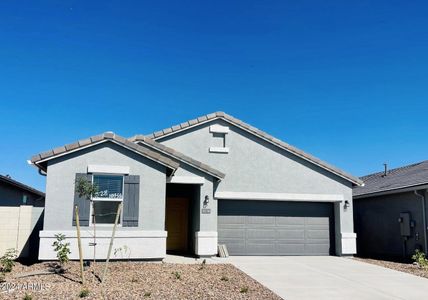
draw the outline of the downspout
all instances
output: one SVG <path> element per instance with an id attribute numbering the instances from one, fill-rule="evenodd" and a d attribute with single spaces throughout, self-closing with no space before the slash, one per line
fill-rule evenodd
<path id="1" fill-rule="evenodd" d="M 425 254 L 428 254 L 428 250 L 427 231 L 427 227 L 426 208 L 426 201 L 425 195 L 423 195 L 419 194 L 417 190 L 414 190 L 414 192 L 416 196 L 420 197 L 420 198 L 422 202 L 422 208 L 423 224 L 424 242 L 424 250 Z M 425 191 L 426 193 L 426 190 Z"/>

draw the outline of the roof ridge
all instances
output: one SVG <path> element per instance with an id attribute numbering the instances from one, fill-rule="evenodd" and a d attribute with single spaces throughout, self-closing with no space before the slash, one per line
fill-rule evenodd
<path id="1" fill-rule="evenodd" d="M 236 126 L 248 131 L 253 134 L 295 155 L 313 163 L 324 169 L 357 185 L 362 185 L 363 183 L 359 178 L 351 175 L 321 160 L 320 159 L 301 150 L 270 135 L 265 132 L 242 121 L 222 111 L 217 111 L 182 123 L 177 125 L 172 126 L 156 132 L 146 135 L 146 137 L 154 140 L 194 126 L 200 124 L 219 118 L 221 118 L 235 125 Z M 135 136 L 130 138 L 131 141 L 135 141 Z"/>
<path id="2" fill-rule="evenodd" d="M 14 179 L 10 177 L 6 176 L 0 174 L 0 179 L 1 179 L 10 183 L 11 184 L 21 187 L 21 188 L 44 197 L 45 195 L 45 193 L 34 188 L 28 185 Z"/>
<path id="3" fill-rule="evenodd" d="M 105 141 L 112 141 L 126 148 L 129 148 L 138 153 L 173 169 L 177 169 L 179 166 L 179 164 L 171 159 L 152 150 L 148 149 L 136 144 L 121 136 L 114 133 L 114 132 L 109 131 L 101 134 L 92 136 L 88 138 L 80 140 L 76 142 L 62 146 L 34 155 L 31 159 L 31 163 L 42 169 L 43 169 L 39 164 L 44 161 L 51 159 L 60 155 L 64 155 L 73 151 Z"/>
<path id="4" fill-rule="evenodd" d="M 411 168 L 428 162 L 428 160 L 424 160 L 424 161 L 417 162 L 412 164 L 402 166 L 387 170 L 388 174 L 391 173 Z M 360 179 L 364 179 L 377 176 L 382 175 L 386 172 L 383 171 L 379 171 L 381 172 L 377 172 L 365 175 L 360 177 Z"/>

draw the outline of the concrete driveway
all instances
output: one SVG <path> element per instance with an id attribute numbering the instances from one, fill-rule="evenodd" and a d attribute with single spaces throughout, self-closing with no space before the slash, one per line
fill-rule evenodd
<path id="1" fill-rule="evenodd" d="M 374 299 L 378 300 L 405 299 L 426 299 L 428 295 L 428 279 L 423 278 L 347 258 L 333 257 L 268 257 L 231 257 L 217 260 L 231 263 L 279 295 L 286 300 L 323 299 L 342 299 L 350 300 L 354 299 L 363 300 Z"/>

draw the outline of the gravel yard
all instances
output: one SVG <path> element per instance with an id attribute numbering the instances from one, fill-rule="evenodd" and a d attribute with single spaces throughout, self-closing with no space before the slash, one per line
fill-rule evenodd
<path id="1" fill-rule="evenodd" d="M 353 259 L 359 260 L 360 261 L 377 265 L 395 270 L 404 272 L 412 274 L 418 276 L 428 278 L 428 269 L 419 268 L 418 266 L 411 263 L 403 263 L 387 261 L 374 259 L 364 258 L 354 257 Z"/>
<path id="2" fill-rule="evenodd" d="M 85 288 L 90 292 L 84 299 L 281 299 L 281 298 L 230 264 L 181 264 L 134 262 L 112 262 L 109 267 L 110 273 L 105 283 L 101 284 L 96 275 L 102 274 L 103 263 L 99 263 L 85 271 L 86 285 L 80 285 L 79 268 L 78 262 L 69 262 L 66 267 L 67 271 L 63 274 L 42 275 L 20 278 L 15 278 L 16 275 L 37 271 L 44 271 L 49 269 L 49 263 L 45 262 L 27 266 L 17 263 L 12 273 L 6 274 L 6 282 L 0 283 L 0 299 L 22 299 L 27 294 L 31 294 L 32 299 L 78 299 L 81 291 Z"/>

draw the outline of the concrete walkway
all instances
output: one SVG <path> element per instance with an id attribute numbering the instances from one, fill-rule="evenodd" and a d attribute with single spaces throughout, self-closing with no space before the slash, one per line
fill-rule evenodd
<path id="1" fill-rule="evenodd" d="M 279 295 L 286 300 L 325 299 L 367 300 L 416 299 L 428 299 L 428 279 L 423 278 L 347 258 L 333 257 L 305 257 L 241 257 L 215 258 L 218 262 L 231 263 Z"/>

